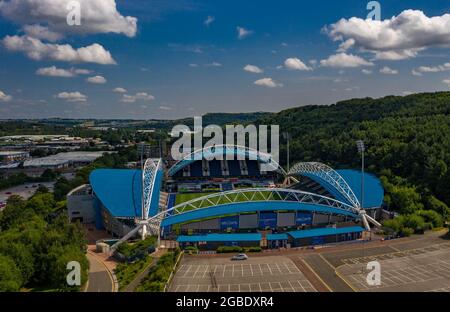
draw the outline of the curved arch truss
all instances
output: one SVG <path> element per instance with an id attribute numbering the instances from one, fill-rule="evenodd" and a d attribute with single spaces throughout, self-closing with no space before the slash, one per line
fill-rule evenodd
<path id="1" fill-rule="evenodd" d="M 143 220 L 147 219 L 149 215 L 150 207 L 153 195 L 157 172 L 162 169 L 162 159 L 147 159 L 144 165 L 142 172 L 142 184 L 143 188 L 142 201 L 142 216 L 141 216 Z"/>
<path id="2" fill-rule="evenodd" d="M 245 146 L 233 145 L 216 145 L 199 149 L 185 156 L 180 160 L 175 163 L 168 171 L 168 175 L 172 176 L 186 165 L 198 160 L 205 158 L 211 160 L 220 155 L 234 155 L 244 157 L 251 160 L 258 160 L 266 164 L 268 164 L 272 167 L 274 171 L 276 170 L 285 175 L 287 174 L 283 168 L 274 160 L 270 154 L 259 151 Z"/>
<path id="3" fill-rule="evenodd" d="M 314 162 L 302 162 L 294 165 L 289 171 L 288 175 L 310 175 L 315 176 L 323 180 L 328 183 L 336 189 L 353 207 L 357 208 L 361 208 L 361 205 L 358 199 L 355 195 L 353 191 L 342 176 L 332 168 L 322 163 Z"/>

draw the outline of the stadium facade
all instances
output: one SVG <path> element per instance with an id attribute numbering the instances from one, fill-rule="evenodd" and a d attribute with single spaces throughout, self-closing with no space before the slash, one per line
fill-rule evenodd
<path id="1" fill-rule="evenodd" d="M 361 172 L 354 170 L 335 170 L 324 164 L 311 162 L 295 164 L 289 172 L 285 172 L 269 155 L 244 147 L 224 145 L 197 151 L 176 162 L 158 159 L 148 159 L 142 169 L 97 169 L 90 174 L 90 184 L 81 186 L 68 194 L 68 213 L 71 221 L 79 220 L 84 223 L 95 223 L 96 227 L 124 240 L 148 232 L 158 235 L 161 239 L 177 241 L 182 247 L 196 246 L 202 249 L 213 249 L 219 246 L 258 246 L 270 248 L 324 244 L 358 239 L 369 226 L 368 221 L 376 224 L 383 201 L 384 193 L 379 179 L 369 173 L 364 175 L 364 203 L 361 204 Z M 261 171 L 262 164 L 274 166 L 272 171 Z M 224 156 L 222 160 L 215 160 L 219 155 Z M 234 156 L 234 160 L 227 160 L 227 156 Z"/>

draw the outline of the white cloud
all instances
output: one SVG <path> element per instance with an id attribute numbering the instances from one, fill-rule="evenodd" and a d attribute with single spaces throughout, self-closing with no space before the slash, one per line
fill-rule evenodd
<path id="1" fill-rule="evenodd" d="M 104 84 L 108 81 L 102 76 L 97 75 L 97 76 L 90 77 L 85 80 L 88 82 L 94 84 Z"/>
<path id="2" fill-rule="evenodd" d="M 109 51 L 105 50 L 100 44 L 95 43 L 88 46 L 75 49 L 70 44 L 55 44 L 43 43 L 41 40 L 27 36 L 7 36 L 2 40 L 7 50 L 15 52 L 23 52 L 30 58 L 37 61 L 45 59 L 57 61 L 94 63 L 106 65 L 109 64 L 116 64 Z"/>
<path id="3" fill-rule="evenodd" d="M 253 31 L 246 29 L 243 27 L 238 26 L 236 29 L 237 29 L 238 35 L 238 39 L 243 39 L 247 37 L 252 34 L 253 34 Z"/>
<path id="4" fill-rule="evenodd" d="M 441 46 L 450 44 L 450 14 L 444 14 L 440 16 L 428 17 L 420 10 L 405 10 L 399 15 L 382 21 L 353 17 L 349 19 L 343 18 L 336 23 L 326 27 L 326 31 L 333 40 L 342 42 L 340 49 L 344 50 L 353 46 L 365 51 L 372 51 L 377 59 L 391 59 L 389 60 L 403 59 L 415 57 L 419 51 L 434 46 Z"/>
<path id="5" fill-rule="evenodd" d="M 64 69 L 56 68 L 56 66 L 50 66 L 52 67 L 40 68 L 36 71 L 36 74 L 41 76 L 58 77 L 70 78 L 75 76 L 75 75 L 73 71 Z"/>
<path id="6" fill-rule="evenodd" d="M 0 89 L 0 102 L 9 102 L 12 98 L 12 96 L 6 94 L 2 91 Z"/>
<path id="7" fill-rule="evenodd" d="M 140 92 L 133 95 L 123 94 L 121 101 L 127 103 L 134 103 L 138 100 L 147 101 L 151 101 L 155 99 L 155 97 L 145 92 Z"/>
<path id="8" fill-rule="evenodd" d="M 450 71 L 450 62 L 444 64 L 435 66 L 421 66 L 417 68 L 412 71 L 412 74 L 418 76 L 422 76 L 423 73 L 434 73 L 441 72 Z"/>
<path id="9" fill-rule="evenodd" d="M 167 106 L 159 106 L 160 111 L 161 110 L 164 110 L 169 111 L 167 110 L 172 110 L 172 108 Z"/>
<path id="10" fill-rule="evenodd" d="M 125 88 L 119 87 L 117 87 L 113 89 L 113 92 L 118 93 L 127 93 L 127 90 Z"/>
<path id="11" fill-rule="evenodd" d="M 450 79 L 445 79 L 442 81 L 444 84 L 448 84 L 447 85 L 450 89 Z"/>
<path id="12" fill-rule="evenodd" d="M 255 85 L 268 87 L 271 88 L 281 87 L 284 85 L 275 81 L 271 78 L 264 78 L 262 79 L 256 80 L 254 83 Z"/>
<path id="13" fill-rule="evenodd" d="M 372 71 L 367 69 L 362 69 L 361 73 L 362 72 L 364 74 L 368 75 L 372 74 Z"/>
<path id="14" fill-rule="evenodd" d="M 54 96 L 57 97 L 55 98 L 66 100 L 64 101 L 71 102 L 86 102 L 87 100 L 87 96 L 77 91 L 73 92 L 62 92 Z"/>
<path id="15" fill-rule="evenodd" d="M 248 64 L 249 65 L 247 65 L 242 69 L 245 71 L 252 73 L 257 73 L 255 74 L 263 73 L 263 70 L 257 66 Z"/>
<path id="16" fill-rule="evenodd" d="M 75 74 L 82 75 L 87 75 L 92 73 L 92 71 L 91 70 L 83 69 L 72 69 L 72 70 Z"/>
<path id="17" fill-rule="evenodd" d="M 309 71 L 313 69 L 311 68 L 306 65 L 298 58 L 289 58 L 285 60 L 284 65 L 287 69 L 292 70 Z"/>
<path id="18" fill-rule="evenodd" d="M 63 39 L 63 35 L 57 32 L 52 31 L 50 30 L 46 27 L 39 25 L 25 25 L 23 28 L 24 31 L 28 36 L 39 39 L 54 42 Z"/>
<path id="19" fill-rule="evenodd" d="M 36 75 L 54 77 L 58 77 L 69 78 L 74 77 L 78 75 L 86 75 L 91 73 L 91 71 L 86 69 L 80 69 L 76 68 L 64 69 L 58 68 L 55 66 L 52 66 L 48 67 L 40 68 L 36 71 Z"/>
<path id="20" fill-rule="evenodd" d="M 199 65 L 195 63 L 191 63 L 190 62 L 189 67 L 193 67 L 194 68 L 199 67 Z"/>
<path id="21" fill-rule="evenodd" d="M 395 75 L 399 73 L 398 70 L 392 69 L 390 67 L 386 66 L 382 68 L 379 72 L 383 74 L 391 75 Z"/>
<path id="22" fill-rule="evenodd" d="M 215 17 L 213 16 L 208 16 L 204 22 L 204 25 L 208 27 L 209 27 L 209 25 L 215 21 Z"/>
<path id="23" fill-rule="evenodd" d="M 71 0 L 10 0 L 10 1 L 0 1 L 0 14 L 6 18 L 18 24 L 25 25 L 24 30 L 28 34 L 40 39 L 51 40 L 58 40 L 65 34 L 87 34 L 112 33 L 123 34 L 129 37 L 135 37 L 137 30 L 137 18 L 128 16 L 122 16 L 117 9 L 116 0 L 76 0 L 80 3 L 81 11 L 81 25 L 74 27 L 67 25 L 67 16 L 68 12 L 67 7 Z"/>
<path id="24" fill-rule="evenodd" d="M 337 53 L 339 54 L 332 55 L 327 59 L 322 60 L 321 59 L 320 64 L 325 67 L 342 68 L 353 68 L 363 66 L 371 66 L 375 65 L 371 62 L 367 61 L 361 57 L 351 54 L 341 53 Z"/>

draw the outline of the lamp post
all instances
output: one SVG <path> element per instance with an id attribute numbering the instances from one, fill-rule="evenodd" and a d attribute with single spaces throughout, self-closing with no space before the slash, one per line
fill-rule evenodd
<path id="1" fill-rule="evenodd" d="M 363 140 L 357 140 L 356 143 L 358 151 L 361 155 L 361 197 L 360 208 L 364 210 L 364 159 L 365 145 Z M 363 260 L 365 256 L 365 240 L 363 237 L 363 252 L 362 250 L 363 256 Z M 364 264 L 361 270 L 362 275 L 364 272 Z"/>
<path id="2" fill-rule="evenodd" d="M 287 142 L 287 172 L 289 172 L 290 168 L 290 136 L 288 132 L 284 132 L 283 135 Z"/>
<path id="3" fill-rule="evenodd" d="M 360 140 L 356 141 L 358 151 L 361 155 L 361 204 L 361 208 L 364 209 L 364 159 L 365 145 L 363 140 Z"/>

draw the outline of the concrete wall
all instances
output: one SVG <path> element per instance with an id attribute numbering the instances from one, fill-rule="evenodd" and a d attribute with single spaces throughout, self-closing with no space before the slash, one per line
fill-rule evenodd
<path id="1" fill-rule="evenodd" d="M 67 200 L 68 216 L 70 221 L 80 220 L 83 223 L 95 223 L 95 210 L 93 205 L 94 197 L 90 194 L 74 194 L 67 196 Z"/>

